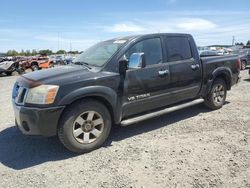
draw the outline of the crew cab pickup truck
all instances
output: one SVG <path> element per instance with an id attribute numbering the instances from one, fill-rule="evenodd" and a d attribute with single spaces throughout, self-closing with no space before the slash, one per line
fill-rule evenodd
<path id="1" fill-rule="evenodd" d="M 57 68 L 28 73 L 18 78 L 14 86 L 12 98 L 15 114 L 16 124 L 23 133 L 29 135 L 58 136 L 63 145 L 71 151 L 79 153 L 88 152 L 101 146 L 108 137 L 112 126 L 117 125 L 125 126 L 154 117 L 203 102 L 211 109 L 215 110 L 222 107 L 226 99 L 227 91 L 239 81 L 240 63 L 237 56 L 231 56 L 200 58 L 193 37 L 188 34 L 148 34 L 114 39 L 101 42 L 91 47 L 77 57 L 71 66 L 61 66 Z"/>

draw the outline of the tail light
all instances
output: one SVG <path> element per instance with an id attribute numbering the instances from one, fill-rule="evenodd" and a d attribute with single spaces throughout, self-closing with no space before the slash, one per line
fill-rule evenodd
<path id="1" fill-rule="evenodd" d="M 236 64 L 236 67 L 239 72 L 241 69 L 241 61 L 239 57 Z"/>

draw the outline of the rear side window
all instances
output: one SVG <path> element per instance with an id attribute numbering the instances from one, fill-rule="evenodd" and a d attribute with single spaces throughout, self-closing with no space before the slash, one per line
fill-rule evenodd
<path id="1" fill-rule="evenodd" d="M 166 47 L 167 53 L 167 61 L 177 61 L 184 60 L 192 58 L 192 55 L 190 46 L 189 41 L 187 37 L 166 37 L 165 40 Z"/>

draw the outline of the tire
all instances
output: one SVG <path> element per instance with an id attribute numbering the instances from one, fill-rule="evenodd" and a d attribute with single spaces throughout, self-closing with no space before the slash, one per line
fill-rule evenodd
<path id="1" fill-rule="evenodd" d="M 36 71 L 40 69 L 39 68 L 38 65 L 33 65 L 31 66 L 32 70 L 32 71 Z"/>
<path id="2" fill-rule="evenodd" d="M 246 68 L 246 63 L 247 62 L 243 61 L 241 63 L 241 70 L 245 70 Z"/>
<path id="3" fill-rule="evenodd" d="M 49 65 L 49 69 L 50 68 L 54 67 L 54 63 L 50 63 Z"/>
<path id="4" fill-rule="evenodd" d="M 6 72 L 4 73 L 8 76 L 11 76 L 12 74 L 12 72 Z"/>
<path id="5" fill-rule="evenodd" d="M 10 67 L 5 73 L 7 76 L 11 76 L 12 74 L 15 70 L 15 64 L 12 64 Z"/>
<path id="6" fill-rule="evenodd" d="M 209 108 L 213 110 L 219 109 L 220 108 L 224 105 L 226 98 L 227 93 L 227 89 L 225 81 L 221 79 L 216 79 L 213 84 L 211 90 L 204 99 L 205 101 L 205 105 Z"/>
<path id="7" fill-rule="evenodd" d="M 23 68 L 19 68 L 17 71 L 19 75 L 21 75 L 25 73 L 25 69 Z"/>
<path id="8" fill-rule="evenodd" d="M 77 103 L 75 103 L 68 107 L 63 113 L 59 122 L 58 131 L 58 135 L 59 139 L 64 146 L 69 150 L 76 153 L 84 153 L 89 152 L 100 147 L 104 143 L 108 137 L 110 133 L 111 127 L 111 117 L 109 112 L 107 108 L 101 103 L 97 101 L 89 99 L 91 100 L 83 100 Z"/>

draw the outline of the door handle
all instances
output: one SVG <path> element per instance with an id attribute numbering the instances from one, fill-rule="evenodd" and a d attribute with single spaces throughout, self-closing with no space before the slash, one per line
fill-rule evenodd
<path id="1" fill-rule="evenodd" d="M 191 67 L 192 70 L 196 70 L 199 69 L 200 65 L 198 64 L 192 64 Z"/>
<path id="2" fill-rule="evenodd" d="M 168 74 L 170 72 L 167 70 L 161 70 L 159 71 L 158 72 L 159 76 L 164 76 Z"/>

